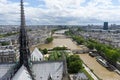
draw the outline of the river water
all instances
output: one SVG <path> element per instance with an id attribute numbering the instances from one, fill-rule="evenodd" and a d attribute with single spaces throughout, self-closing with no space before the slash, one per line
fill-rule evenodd
<path id="1" fill-rule="evenodd" d="M 67 30 L 62 30 L 60 31 L 54 33 L 56 34 L 53 34 L 54 39 L 53 42 L 52 42 L 48 44 L 41 44 L 36 47 L 43 49 L 45 48 L 50 49 L 51 49 L 55 47 L 60 47 L 64 46 L 68 48 L 69 49 L 74 50 L 78 50 L 79 49 L 80 50 L 81 49 L 80 46 L 76 45 L 76 42 L 73 42 L 72 39 L 68 38 L 64 35 L 61 34 L 63 33 Z"/>
<path id="2" fill-rule="evenodd" d="M 88 67 L 93 70 L 93 71 L 100 79 L 105 80 L 120 80 L 120 75 L 116 74 L 118 73 L 112 72 L 110 71 L 105 68 L 96 61 L 96 59 L 91 57 L 87 54 L 81 54 L 79 55 L 82 60 L 83 60 L 85 64 L 87 64 Z M 76 50 L 80 49 L 78 50 L 82 49 L 80 46 L 76 45 L 76 43 L 72 41 L 73 40 L 69 38 L 65 38 L 67 37 L 61 34 L 64 33 L 65 30 L 63 30 L 55 32 L 54 36 L 53 34 L 54 39 L 52 43 L 46 44 L 41 44 L 35 47 L 37 47 L 43 49 L 45 48 L 50 49 L 51 49 L 58 46 L 65 46 L 72 50 Z"/>

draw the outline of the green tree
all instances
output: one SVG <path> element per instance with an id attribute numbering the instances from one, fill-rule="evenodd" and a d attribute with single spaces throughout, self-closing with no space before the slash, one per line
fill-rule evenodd
<path id="1" fill-rule="evenodd" d="M 43 54 L 47 54 L 48 52 L 48 50 L 46 48 L 42 50 Z"/>
<path id="2" fill-rule="evenodd" d="M 58 60 L 62 59 L 62 52 L 54 51 L 50 53 L 49 60 Z"/>
<path id="3" fill-rule="evenodd" d="M 83 68 L 81 59 L 80 59 L 78 55 L 72 55 L 68 57 L 67 56 L 67 60 L 68 72 L 71 73 L 77 73 Z"/>
<path id="4" fill-rule="evenodd" d="M 69 63 L 68 70 L 69 73 L 77 73 L 82 69 L 82 65 L 81 61 L 77 60 L 75 61 L 73 61 Z"/>
<path id="5" fill-rule="evenodd" d="M 55 47 L 51 50 L 67 50 L 67 47 Z"/>
<path id="6" fill-rule="evenodd" d="M 10 44 L 10 42 L 0 42 L 2 46 L 5 46 Z"/>
<path id="7" fill-rule="evenodd" d="M 120 57 L 119 51 L 118 53 L 117 51 L 112 49 L 111 51 L 111 49 L 107 49 L 105 53 L 105 54 L 109 59 L 112 63 L 116 63 L 116 60 L 117 62 Z"/>
<path id="8" fill-rule="evenodd" d="M 46 39 L 46 43 L 51 43 L 53 41 L 53 37 L 50 37 Z"/>
<path id="9" fill-rule="evenodd" d="M 78 43 L 79 44 L 84 44 L 85 41 L 83 37 L 76 36 L 72 36 L 72 39 Z"/>

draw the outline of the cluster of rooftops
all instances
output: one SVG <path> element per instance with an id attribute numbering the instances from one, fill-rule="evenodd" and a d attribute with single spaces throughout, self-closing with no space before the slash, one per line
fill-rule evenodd
<path id="1" fill-rule="evenodd" d="M 50 78 L 54 80 L 62 80 L 63 76 L 64 69 L 64 65 L 62 60 L 60 61 L 44 61 L 44 58 L 42 54 L 38 49 L 39 48 L 35 48 L 31 55 L 32 66 L 32 70 L 35 80 L 48 80 L 48 78 Z M 23 64 L 20 68 L 14 75 L 10 80 L 27 80 L 32 80 L 31 76 L 28 71 L 24 65 Z M 5 78 L 6 74 L 9 73 L 9 72 L 15 64 L 16 63 L 6 63 L 4 64 L 0 64 L 0 80 L 8 80 L 10 79 Z"/>

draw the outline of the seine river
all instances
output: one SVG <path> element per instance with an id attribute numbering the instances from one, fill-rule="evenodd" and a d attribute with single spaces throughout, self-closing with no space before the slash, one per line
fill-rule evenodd
<path id="1" fill-rule="evenodd" d="M 93 71 L 100 79 L 105 80 L 120 80 L 120 75 L 119 75 L 116 73 L 108 70 L 99 64 L 96 60 L 96 59 L 91 57 L 87 54 L 79 54 L 80 58 L 84 61 L 85 65 L 86 63 L 88 67 L 93 70 Z M 76 45 L 76 43 L 71 40 L 73 39 L 68 38 L 64 35 L 61 33 L 64 33 L 65 30 L 63 30 L 55 32 L 54 36 L 53 34 L 54 39 L 52 43 L 46 44 L 41 44 L 35 47 L 37 47 L 43 49 L 45 48 L 50 49 L 51 49 L 58 46 L 65 46 L 72 50 L 75 50 L 82 49 L 80 46 Z"/>

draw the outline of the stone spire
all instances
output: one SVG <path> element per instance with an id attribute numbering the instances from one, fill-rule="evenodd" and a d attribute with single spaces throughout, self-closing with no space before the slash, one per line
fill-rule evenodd
<path id="1" fill-rule="evenodd" d="M 34 77 L 33 73 L 31 69 L 30 56 L 29 43 L 27 32 L 26 28 L 25 19 L 24 9 L 23 0 L 21 0 L 21 19 L 20 32 L 19 39 L 20 47 L 19 45 L 20 49 L 19 47 L 20 51 L 20 57 L 19 61 L 20 59 L 19 64 L 20 66 L 24 65 L 27 69 L 29 73 L 32 78 L 32 80 L 35 80 Z"/>
<path id="2" fill-rule="evenodd" d="M 24 65 L 28 71 L 30 75 L 32 78 L 32 80 L 36 80 L 34 78 L 34 74 L 33 76 L 32 71 L 30 65 L 30 53 L 28 43 L 28 38 L 26 28 L 25 21 L 24 8 L 23 4 L 23 0 L 19 1 L 21 2 L 21 23 L 20 28 L 19 41 L 20 45 L 19 48 L 20 54 L 19 63 L 17 64 L 10 70 L 5 74 L 6 75 L 1 78 L 3 79 L 0 79 L 1 80 L 11 80 L 12 78 L 20 68 L 23 64 Z"/>
<path id="3" fill-rule="evenodd" d="M 30 54 L 28 43 L 28 38 L 26 29 L 25 20 L 24 9 L 23 0 L 21 0 L 21 19 L 20 32 L 19 38 L 20 48 L 20 65 L 24 65 L 25 67 L 29 68 Z"/>

